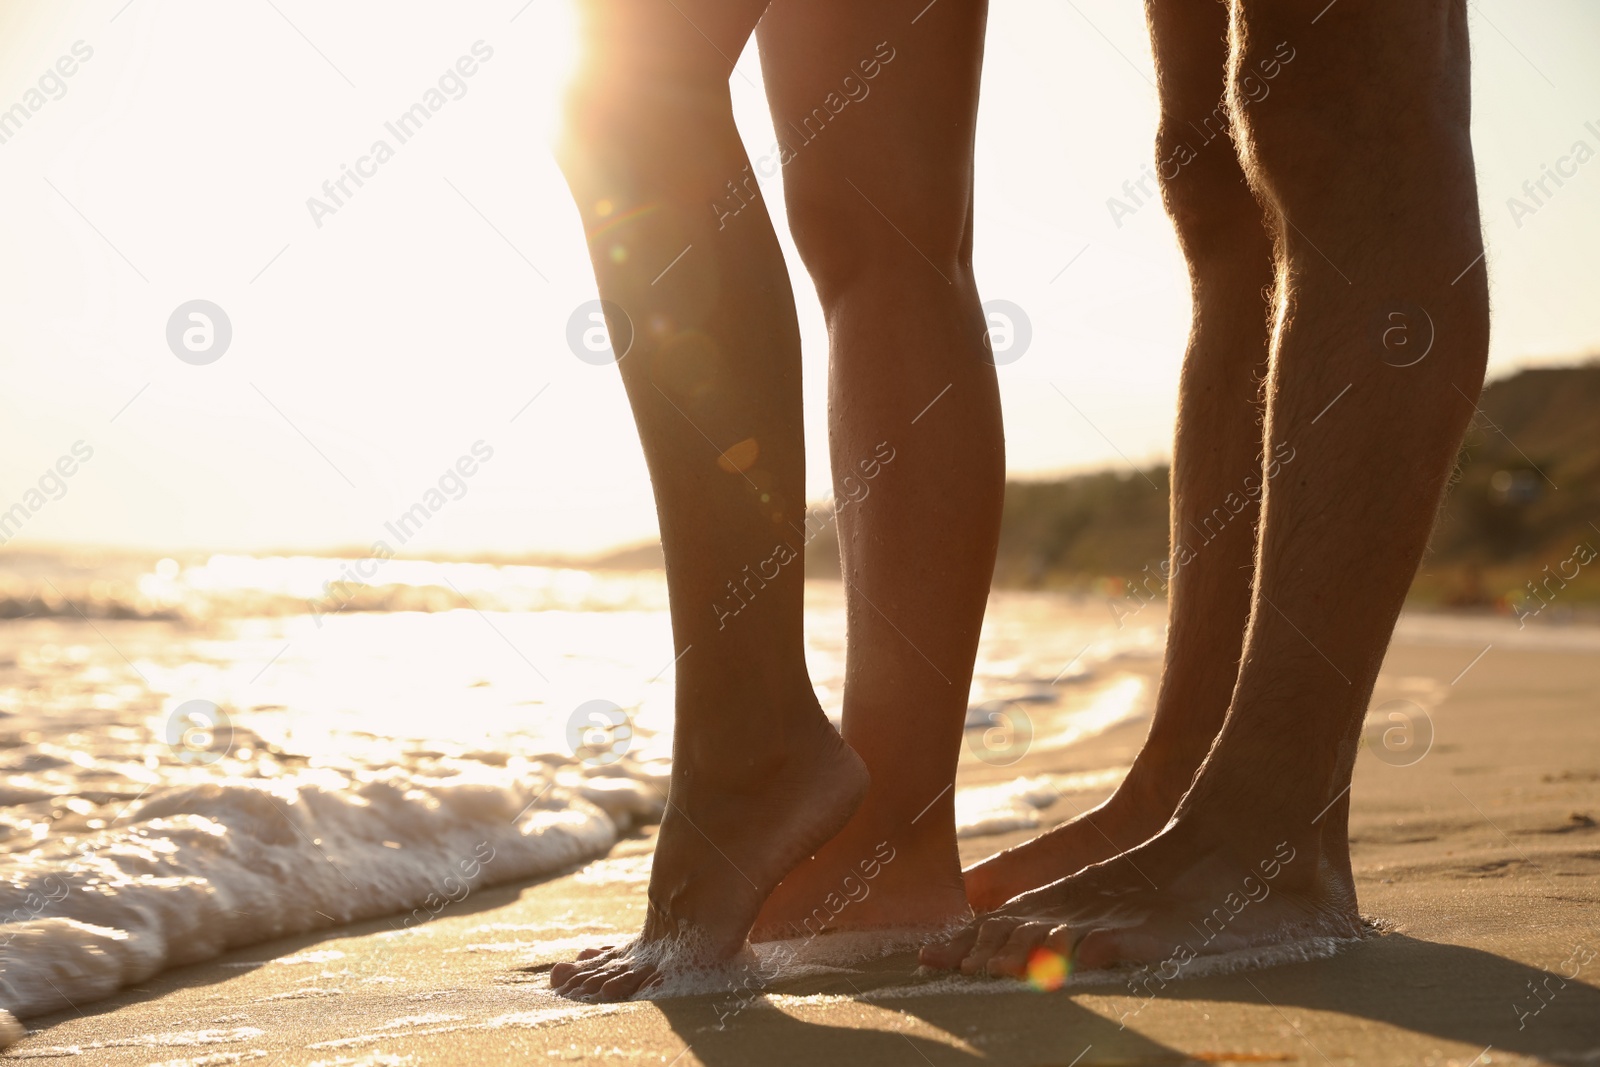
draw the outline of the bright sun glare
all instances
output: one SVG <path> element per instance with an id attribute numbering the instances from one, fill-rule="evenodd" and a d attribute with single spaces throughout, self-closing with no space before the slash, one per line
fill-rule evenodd
<path id="1" fill-rule="evenodd" d="M 533 21 L 528 37 L 534 42 L 531 47 L 538 74 L 538 96 L 534 104 L 534 121 L 537 134 L 548 143 L 559 133 L 562 93 L 577 63 L 580 43 L 574 0 L 532 0 L 516 21 Z"/>

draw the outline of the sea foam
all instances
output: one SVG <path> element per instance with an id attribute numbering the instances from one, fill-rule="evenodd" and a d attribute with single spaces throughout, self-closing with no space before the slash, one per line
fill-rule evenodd
<path id="1" fill-rule="evenodd" d="M 583 776 L 551 764 L 528 763 L 518 767 L 418 768 L 363 772 L 314 769 L 274 779 L 227 778 L 163 791 L 140 799 L 103 831 L 47 839 L 40 848 L 3 857 L 0 912 L 14 918 L 0 926 L 0 1008 L 25 1018 L 103 997 L 169 967 L 199 962 L 243 945 L 382 916 L 397 928 L 429 920 L 481 886 L 556 872 L 607 852 L 623 827 L 639 817 L 644 794 L 656 787 L 647 773 L 637 773 L 636 788 L 586 788 Z"/>

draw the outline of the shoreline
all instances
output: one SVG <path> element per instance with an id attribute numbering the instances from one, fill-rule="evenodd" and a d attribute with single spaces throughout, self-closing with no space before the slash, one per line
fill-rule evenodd
<path id="1" fill-rule="evenodd" d="M 905 952 L 775 984 L 718 1027 L 730 993 L 599 1006 L 564 1001 L 548 992 L 547 965 L 596 940 L 630 936 L 641 914 L 654 828 L 628 835 L 604 858 L 558 877 L 481 889 L 427 923 L 398 934 L 378 920 L 252 946 L 203 964 L 164 973 L 99 1003 L 27 1021 L 32 1032 L 4 1056 L 111 1064 L 501 1062 L 508 1056 L 692 1064 L 862 1062 L 1069 1064 L 1235 1062 L 1481 1063 L 1487 1047 L 1493 1063 L 1600 1062 L 1600 942 L 1592 918 L 1600 901 L 1600 746 L 1590 719 L 1600 700 L 1600 659 L 1576 650 L 1494 649 L 1457 678 L 1476 650 L 1445 642 L 1392 647 L 1373 701 L 1409 699 L 1429 717 L 1433 743 L 1405 766 L 1364 751 L 1357 764 L 1350 833 L 1363 913 L 1383 922 L 1384 931 L 1322 959 L 1222 974 L 1185 975 L 1145 1001 L 1109 983 L 1074 982 L 1051 994 L 999 980 L 919 977 Z M 1038 774 L 1085 776 L 1129 765 L 1148 723 L 1142 716 L 1067 747 L 1030 753 L 1012 766 L 963 765 L 961 786 L 980 786 Z M 1104 780 L 1046 808 L 1045 825 L 1063 821 L 1110 792 Z M 964 864 L 1033 835 L 1027 829 L 961 840 Z"/>

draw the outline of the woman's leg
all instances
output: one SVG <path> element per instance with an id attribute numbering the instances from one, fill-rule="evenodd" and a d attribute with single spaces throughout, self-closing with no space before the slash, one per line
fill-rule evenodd
<path id="1" fill-rule="evenodd" d="M 983 861 L 965 872 L 972 906 L 982 911 L 1146 841 L 1170 819 L 1222 724 L 1235 684 L 1250 604 L 1250 580 L 1263 479 L 1261 386 L 1267 370 L 1273 251 L 1262 209 L 1248 187 L 1231 134 L 1227 107 L 1228 9 L 1216 0 L 1146 0 L 1158 70 L 1161 111 L 1156 160 L 1165 200 L 1190 269 L 1193 322 L 1182 374 L 1173 465 L 1168 599 L 1169 625 L 1164 667 L 1150 733 L 1128 776 L 1106 803 L 1024 844 Z"/>
<path id="2" fill-rule="evenodd" d="M 830 337 L 830 439 L 849 626 L 843 735 L 872 773 L 867 797 L 846 829 L 786 878 L 762 913 L 757 936 L 807 929 L 944 924 L 968 915 L 954 833 L 953 784 L 977 643 L 992 574 L 1004 480 L 1003 440 L 995 370 L 984 341 L 986 327 L 971 267 L 974 138 L 986 13 L 984 0 L 875 0 L 776 0 L 757 33 L 780 147 L 786 204 L 795 239 L 824 306 Z"/>
<path id="3" fill-rule="evenodd" d="M 665 554 L 677 664 L 673 774 L 653 867 L 645 927 L 633 944 L 554 969 L 551 982 L 565 993 L 614 999 L 632 995 L 660 964 L 716 962 L 738 953 L 764 900 L 781 878 L 844 825 L 866 789 L 866 773 L 818 707 L 807 675 L 802 642 L 804 476 L 798 330 L 785 266 L 768 218 L 758 202 L 726 226 L 717 209 L 748 163 L 733 122 L 727 78 L 767 0 L 582 0 L 587 54 L 570 95 L 562 164 L 585 224 L 600 293 L 632 321 L 633 343 L 619 364 L 651 473 Z"/>

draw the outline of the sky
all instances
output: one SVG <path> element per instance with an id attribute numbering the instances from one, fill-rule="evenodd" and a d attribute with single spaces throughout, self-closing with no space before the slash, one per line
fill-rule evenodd
<path id="1" fill-rule="evenodd" d="M 576 359 L 566 339 L 572 313 L 596 295 L 579 219 L 549 153 L 556 90 L 572 55 L 568 0 L 436 4 L 279 0 L 8 0 L 0 11 L 0 111 L 23 103 L 27 120 L 0 128 L 0 368 L 0 513 L 21 501 L 31 514 L 6 551 L 33 541 L 160 549 L 311 550 L 394 542 L 384 526 L 436 489 L 447 502 L 401 549 L 405 554 L 590 553 L 654 538 L 656 522 L 642 455 L 615 368 Z M 1150 163 L 1157 106 L 1142 7 L 1127 0 L 1007 0 L 992 6 L 978 134 L 975 267 L 983 297 L 1019 306 L 1032 327 L 1029 349 L 999 369 L 1010 473 L 1020 478 L 1163 461 L 1170 455 L 1177 377 L 1189 315 L 1187 280 L 1168 219 L 1157 202 L 1114 213 L 1107 204 Z M 1600 162 L 1588 163 L 1530 215 L 1508 203 L 1581 140 L 1600 152 L 1600 7 L 1589 0 L 1479 0 L 1473 3 L 1474 127 L 1495 315 L 1491 375 L 1600 352 Z M 783 225 L 781 182 L 762 183 L 795 282 L 804 349 L 810 498 L 826 500 L 825 333 L 818 305 Z M 730 81 L 737 122 L 753 157 L 774 143 L 752 45 Z M 337 206 L 322 190 L 382 137 L 395 149 Z M 445 104 L 404 144 L 384 129 L 445 77 Z M 184 338 L 193 308 L 220 308 L 232 333 L 224 350 L 217 334 Z"/>

